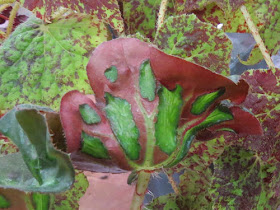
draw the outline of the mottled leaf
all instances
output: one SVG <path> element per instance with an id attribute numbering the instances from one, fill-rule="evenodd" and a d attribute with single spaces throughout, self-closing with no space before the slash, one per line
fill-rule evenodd
<path id="1" fill-rule="evenodd" d="M 213 177 L 212 189 L 211 191 L 213 198 L 214 204 L 213 208 L 218 209 L 228 208 L 232 209 L 276 209 L 280 204 L 279 194 L 280 184 L 280 162 L 275 162 L 272 157 L 269 161 L 263 161 L 252 151 L 246 150 L 239 147 L 226 147 L 224 152 L 214 164 L 215 171 Z"/>
<path id="2" fill-rule="evenodd" d="M 274 55 L 279 51 L 280 47 L 280 32 L 279 28 L 280 24 L 280 14 L 279 1 L 275 0 L 261 1 L 263 0 L 256 0 L 252 1 L 246 1 L 245 5 L 251 16 L 253 21 L 257 27 L 259 31 L 261 37 L 264 42 L 267 49 L 270 55 Z M 199 8 L 201 11 L 194 11 L 201 20 L 204 21 L 210 22 L 215 25 L 222 23 L 223 25 L 222 29 L 226 32 L 251 33 L 240 10 L 235 11 L 231 9 L 227 10 L 223 10 L 218 6 L 211 1 L 207 1 L 208 3 Z M 257 45 L 256 45 L 254 49 L 252 50 L 248 60 L 244 63 L 248 65 L 252 65 L 261 61 L 263 57 Z M 242 1 L 237 1 L 238 6 Z"/>
<path id="3" fill-rule="evenodd" d="M 74 171 L 67 155 L 55 150 L 50 141 L 50 134 L 47 126 L 46 119 L 43 114 L 47 112 L 51 112 L 51 110 L 31 105 L 21 105 L 8 112 L 5 116 L 0 119 L 0 130 L 3 134 L 11 139 L 17 146 L 20 152 L 0 157 L 1 161 L 0 169 L 1 173 L 0 186 L 6 188 L 18 189 L 24 191 L 31 192 L 60 192 L 69 188 L 72 184 L 74 180 Z"/>
<path id="4" fill-rule="evenodd" d="M 186 13 L 191 12 L 194 10 L 198 10 L 203 8 L 209 4 L 214 3 L 225 12 L 231 12 L 236 10 L 243 4 L 249 0 L 192 0 L 190 1 L 186 0 L 182 0 L 180 1 L 176 1 L 175 6 L 177 12 L 180 13 Z"/>
<path id="5" fill-rule="evenodd" d="M 224 32 L 220 30 L 208 23 L 201 22 L 194 14 L 190 15 L 183 15 L 172 17 L 167 18 L 164 23 L 161 27 L 159 31 L 155 40 L 155 44 L 166 53 L 177 56 L 198 64 L 212 70 L 213 71 L 225 75 L 229 75 L 229 66 L 231 54 L 232 47 L 232 43 L 224 33 Z"/>
<path id="6" fill-rule="evenodd" d="M 153 199 L 153 201 L 146 206 L 145 205 L 145 209 L 150 210 L 179 210 L 186 207 L 184 205 L 184 200 L 180 197 L 173 194 L 169 194 L 167 195 L 161 196 L 157 198 Z"/>
<path id="7" fill-rule="evenodd" d="M 151 39 L 153 39 L 155 35 L 156 29 L 156 25 L 158 13 L 161 1 L 159 0 L 124 0 L 123 3 L 123 9 L 124 19 L 126 26 L 128 34 L 133 34 L 138 32 L 143 35 Z"/>
<path id="8" fill-rule="evenodd" d="M 149 40 L 147 41 L 153 41 L 155 37 L 157 28 L 157 24 L 158 14 L 161 2 L 160 0 L 124 0 L 122 1 L 123 7 L 123 13 L 127 34 L 140 34 L 144 36 Z M 174 15 L 174 2 L 172 1 L 168 1 L 166 13 L 166 16 L 169 16 Z"/>
<path id="9" fill-rule="evenodd" d="M 249 83 L 250 87 L 250 91 L 247 98 L 243 104 L 255 115 L 260 122 L 262 126 L 264 133 L 262 136 L 246 135 L 239 135 L 229 134 L 226 136 L 226 140 L 234 143 L 243 147 L 243 148 L 255 151 L 262 160 L 265 161 L 272 157 L 274 157 L 280 161 L 279 154 L 280 140 L 279 135 L 280 129 L 279 125 L 280 119 L 280 111 L 279 107 L 280 95 L 280 82 L 279 84 L 280 76 L 280 69 L 272 69 L 270 70 L 251 70 L 244 73 L 241 77 Z"/>
<path id="10" fill-rule="evenodd" d="M 28 103 L 32 103 L 40 105 L 46 105 L 56 109 L 59 107 L 60 100 L 63 94 L 70 90 L 78 88 L 88 93 L 90 88 L 87 82 L 85 67 L 88 61 L 88 55 L 97 45 L 108 39 L 107 29 L 105 25 L 93 17 L 77 15 L 73 14 L 62 19 L 57 19 L 51 24 L 45 24 L 39 19 L 32 17 L 26 22 L 20 25 L 14 32 L 5 42 L 0 50 L 0 109 L 8 109 L 17 104 Z"/>
<path id="11" fill-rule="evenodd" d="M 94 51 L 87 68 L 90 84 L 96 95 L 96 99 L 89 95 L 85 95 L 77 91 L 71 91 L 63 97 L 60 111 L 63 125 L 66 135 L 68 151 L 80 154 L 83 142 L 80 135 L 84 131 L 88 135 L 99 139 L 108 150 L 112 163 L 126 170 L 155 169 L 163 167 L 169 167 L 181 161 L 186 155 L 194 137 L 202 130 L 225 121 L 231 122 L 238 133 L 251 133 L 258 134 L 262 132 L 257 120 L 252 116 L 235 105 L 228 107 L 219 104 L 226 99 L 230 100 L 233 104 L 240 104 L 246 97 L 248 86 L 242 79 L 237 84 L 225 77 L 212 72 L 203 67 L 179 58 L 167 54 L 157 49 L 152 45 L 133 38 L 119 38 L 102 44 Z M 84 122 L 79 111 L 80 104 L 87 104 L 102 118 L 100 123 L 89 125 Z M 148 69 L 152 71 L 146 79 L 149 84 L 145 84 L 146 92 L 141 90 L 142 68 L 149 61 Z M 118 77 L 113 82 L 109 80 L 105 72 L 113 66 L 117 69 Z M 193 114 L 191 110 L 193 106 L 198 106 L 195 102 L 198 98 L 205 105 L 199 113 Z M 239 118 L 245 119 L 250 122 L 250 126 L 239 129 L 242 125 Z M 166 136 L 155 134 L 167 128 Z M 212 98 L 213 92 L 223 90 L 217 97 Z M 147 97 L 147 91 L 150 95 L 155 91 L 156 95 L 152 97 Z M 210 94 L 210 101 L 206 94 Z M 155 84 L 151 83 L 156 80 Z"/>
<path id="12" fill-rule="evenodd" d="M 62 210 L 69 209 L 78 210 L 79 208 L 79 202 L 80 198 L 84 195 L 89 184 L 85 175 L 80 171 L 76 171 L 75 180 L 74 184 L 73 184 L 72 188 L 62 193 L 54 195 L 51 195 L 50 204 L 50 210 Z"/>
<path id="13" fill-rule="evenodd" d="M 181 209 L 191 209 L 195 210 L 206 209 L 211 209 L 212 204 L 212 200 L 211 195 L 209 191 L 211 187 L 211 180 L 213 172 L 213 168 L 211 164 L 223 153 L 225 145 L 225 139 L 222 137 L 207 141 L 195 141 L 192 145 L 190 149 L 186 158 L 174 167 L 165 170 L 168 175 L 172 177 L 174 173 L 180 174 L 180 181 L 178 185 L 179 195 L 172 194 L 167 196 L 161 196 L 152 202 L 154 209 L 157 209 L 159 200 L 162 207 L 161 210 L 166 206 L 168 202 L 176 202 L 180 210 Z"/>
<path id="14" fill-rule="evenodd" d="M 123 22 L 119 8 L 118 1 L 116 0 L 100 0 L 96 1 L 82 0 L 66 0 L 68 1 L 62 0 L 17 0 L 22 2 L 24 7 L 34 12 L 38 18 L 47 18 L 60 13 L 61 7 L 73 10 L 80 13 L 84 13 L 92 15 L 96 15 L 100 20 L 106 20 L 106 22 L 110 23 L 114 29 L 119 30 L 121 33 L 124 29 Z"/>

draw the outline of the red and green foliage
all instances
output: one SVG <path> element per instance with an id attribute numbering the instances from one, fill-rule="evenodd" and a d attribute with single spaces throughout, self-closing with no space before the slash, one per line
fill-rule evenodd
<path id="1" fill-rule="evenodd" d="M 279 68 L 250 70 L 242 74 L 240 78 L 231 81 L 229 65 L 231 57 L 232 45 L 225 32 L 251 33 L 239 8 L 245 4 L 271 56 L 276 54 L 280 48 L 279 39 L 280 35 L 279 20 L 280 9 L 276 0 L 262 1 L 258 0 L 222 1 L 189 0 L 171 1 L 149 0 L 101 0 L 97 1 L 77 0 L 66 1 L 20 0 L 11 8 L 9 4 L 0 7 L 1 19 L 10 19 L 12 32 L 7 38 L 4 30 L 1 34 L 0 64 L 0 208 L 23 209 L 78 209 L 78 200 L 84 194 L 88 184 L 82 172 L 74 169 L 112 173 L 132 171 L 129 182 L 138 177 L 136 196 L 143 197 L 146 191 L 143 174 L 156 173 L 163 169 L 170 178 L 175 172 L 181 176 L 175 193 L 155 198 L 147 207 L 151 209 L 276 209 L 280 204 L 280 154 L 279 97 L 280 72 Z M 263 57 L 256 44 L 245 64 L 258 63 Z M 15 13 L 18 3 L 35 14 L 28 17 Z M 165 11 L 163 24 L 157 25 L 159 11 Z M 223 22 L 222 30 L 215 27 Z M 0 3 L 13 3 L 8 0 L 0 1 Z M 137 190 L 143 187 L 142 194 Z"/>

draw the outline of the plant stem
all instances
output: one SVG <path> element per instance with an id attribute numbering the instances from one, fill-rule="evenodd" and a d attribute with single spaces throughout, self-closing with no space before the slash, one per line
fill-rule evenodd
<path id="1" fill-rule="evenodd" d="M 158 16 L 157 25 L 157 29 L 155 37 L 156 39 L 159 30 L 163 23 L 164 22 L 165 14 L 167 8 L 168 0 L 162 0 L 161 2 L 159 11 Z"/>
<path id="2" fill-rule="evenodd" d="M 141 210 L 142 204 L 145 197 L 146 192 L 149 182 L 151 174 L 144 171 L 140 171 L 138 177 L 137 183 L 135 188 L 135 192 L 134 193 L 132 202 L 130 208 L 130 210 Z"/>
<path id="3" fill-rule="evenodd" d="M 9 21 L 7 29 L 6 36 L 7 37 L 11 34 L 13 27 L 14 21 L 16 17 L 17 11 L 18 11 L 20 7 L 20 3 L 18 2 L 17 1 L 14 5 L 9 17 Z"/>
<path id="4" fill-rule="evenodd" d="M 0 5 L 5 4 L 14 3 L 16 1 L 14 0 L 0 0 Z"/>
<path id="5" fill-rule="evenodd" d="M 2 12 L 9 7 L 11 6 L 8 4 L 4 4 L 0 6 L 0 14 Z"/>
<path id="6" fill-rule="evenodd" d="M 178 195 L 180 194 L 179 190 L 176 183 L 173 178 L 172 175 L 173 174 L 168 174 L 166 173 L 167 176 L 170 184 L 171 184 L 172 188 L 173 189 L 175 194 Z"/>
<path id="7" fill-rule="evenodd" d="M 257 28 L 252 20 L 252 19 L 246 7 L 247 6 L 242 5 L 240 9 L 243 14 L 243 15 L 248 26 L 251 31 L 252 34 L 263 56 L 267 64 L 270 68 L 274 68 L 275 67 L 269 54 L 267 49 L 266 48 L 262 39 L 260 36 Z"/>

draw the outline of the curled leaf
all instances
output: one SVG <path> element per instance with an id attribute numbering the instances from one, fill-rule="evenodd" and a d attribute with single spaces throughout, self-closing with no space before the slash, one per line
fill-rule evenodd
<path id="1" fill-rule="evenodd" d="M 11 139 L 18 148 L 20 152 L 0 157 L 1 161 L 0 169 L 0 187 L 16 189 L 29 192 L 60 192 L 70 188 L 74 180 L 74 171 L 67 155 L 54 149 L 46 121 L 45 114 L 53 111 L 49 109 L 31 105 L 20 105 L 10 111 L 0 119 L 0 129 L 1 133 Z"/>

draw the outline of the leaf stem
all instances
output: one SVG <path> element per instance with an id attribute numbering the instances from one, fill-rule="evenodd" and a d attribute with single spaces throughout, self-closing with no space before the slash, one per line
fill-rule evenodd
<path id="1" fill-rule="evenodd" d="M 261 52 L 267 64 L 270 68 L 275 68 L 275 67 L 267 49 L 266 48 L 262 39 L 259 34 L 258 30 L 253 21 L 245 5 L 242 5 L 240 9 L 251 32 Z"/>
<path id="2" fill-rule="evenodd" d="M 14 21 L 16 17 L 17 11 L 18 11 L 20 7 L 20 3 L 18 2 L 17 1 L 14 5 L 9 17 L 9 21 L 7 29 L 6 36 L 7 37 L 11 34 L 13 27 Z"/>
<path id="3" fill-rule="evenodd" d="M 172 188 L 173 189 L 175 194 L 178 195 L 180 194 L 179 190 L 176 183 L 173 178 L 172 174 L 168 174 L 166 173 L 167 176 L 170 184 L 171 184 Z"/>
<path id="4" fill-rule="evenodd" d="M 135 192 L 134 193 L 132 202 L 130 208 L 130 210 L 141 210 L 144 198 L 145 198 L 146 191 L 148 186 L 151 174 L 151 173 L 146 172 L 144 171 L 140 171 L 138 177 L 137 183 L 135 188 Z"/>
<path id="5" fill-rule="evenodd" d="M 168 0 L 162 0 L 161 2 L 159 11 L 158 16 L 157 25 L 157 29 L 155 37 L 157 37 L 158 32 L 164 21 L 165 15 L 166 9 L 167 11 Z"/>
<path id="6" fill-rule="evenodd" d="M 9 7 L 11 6 L 8 4 L 4 4 L 0 6 L 0 14 L 2 12 Z"/>
<path id="7" fill-rule="evenodd" d="M 0 5 L 5 4 L 14 3 L 16 1 L 14 0 L 0 0 Z"/>

